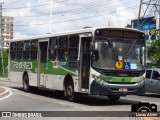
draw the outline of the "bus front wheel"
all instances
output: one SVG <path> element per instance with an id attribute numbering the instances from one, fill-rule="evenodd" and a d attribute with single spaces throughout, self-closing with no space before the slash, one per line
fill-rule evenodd
<path id="1" fill-rule="evenodd" d="M 119 100 L 120 98 L 120 96 L 113 95 L 109 95 L 108 98 L 110 101 L 115 102 Z"/>
<path id="2" fill-rule="evenodd" d="M 65 89 L 65 95 L 68 101 L 74 101 L 75 99 L 74 86 L 72 81 L 68 81 L 66 84 Z"/>
<path id="3" fill-rule="evenodd" d="M 27 92 L 29 91 L 29 79 L 27 74 L 25 74 L 23 78 L 23 89 L 26 93 Z"/>

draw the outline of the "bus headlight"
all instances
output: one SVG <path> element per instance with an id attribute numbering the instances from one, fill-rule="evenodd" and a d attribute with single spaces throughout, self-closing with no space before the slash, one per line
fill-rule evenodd
<path id="1" fill-rule="evenodd" d="M 93 74 L 91 74 L 92 78 L 95 79 L 97 78 L 97 76 Z"/>
<path id="2" fill-rule="evenodd" d="M 96 76 L 97 75 L 92 74 L 91 75 L 94 80 L 100 81 L 99 80 L 101 79 Z"/>
<path id="3" fill-rule="evenodd" d="M 92 78 L 98 82 L 99 83 L 104 85 L 108 85 L 108 82 L 105 81 L 96 76 L 97 75 L 91 74 Z"/>

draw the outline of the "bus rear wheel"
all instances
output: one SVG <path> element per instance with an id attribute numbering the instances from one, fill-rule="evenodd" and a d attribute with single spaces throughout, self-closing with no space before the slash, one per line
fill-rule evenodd
<path id="1" fill-rule="evenodd" d="M 120 96 L 113 95 L 109 95 L 108 98 L 110 101 L 115 102 L 119 100 L 120 98 Z"/>
<path id="2" fill-rule="evenodd" d="M 26 93 L 27 92 L 29 91 L 29 79 L 27 74 L 25 74 L 23 78 L 23 89 Z"/>
<path id="3" fill-rule="evenodd" d="M 75 99 L 75 95 L 73 82 L 72 81 L 68 81 L 66 84 L 65 89 L 65 95 L 68 101 L 74 101 Z"/>

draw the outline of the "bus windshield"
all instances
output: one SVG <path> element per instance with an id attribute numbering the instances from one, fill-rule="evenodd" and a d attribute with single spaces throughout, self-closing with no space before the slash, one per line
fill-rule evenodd
<path id="1" fill-rule="evenodd" d="M 122 69 L 133 70 L 140 70 L 144 69 L 145 53 L 145 43 L 142 43 L 144 42 L 133 39 L 113 39 L 106 39 L 102 40 L 98 40 L 94 42 L 95 49 L 92 55 L 92 66 L 97 68 L 108 69 L 116 69 L 115 65 L 116 61 L 123 61 L 123 63 L 128 65 L 128 68 L 123 67 L 125 68 Z"/>

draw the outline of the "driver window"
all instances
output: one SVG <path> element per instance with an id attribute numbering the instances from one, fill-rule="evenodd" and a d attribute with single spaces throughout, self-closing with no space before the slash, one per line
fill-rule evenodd
<path id="1" fill-rule="evenodd" d="M 158 79 L 156 78 L 160 77 L 159 73 L 157 71 L 153 71 L 153 74 L 152 79 Z"/>
<path id="2" fill-rule="evenodd" d="M 153 71 L 149 70 L 146 70 L 146 78 L 149 78 L 150 80 L 151 76 L 151 72 Z"/>

